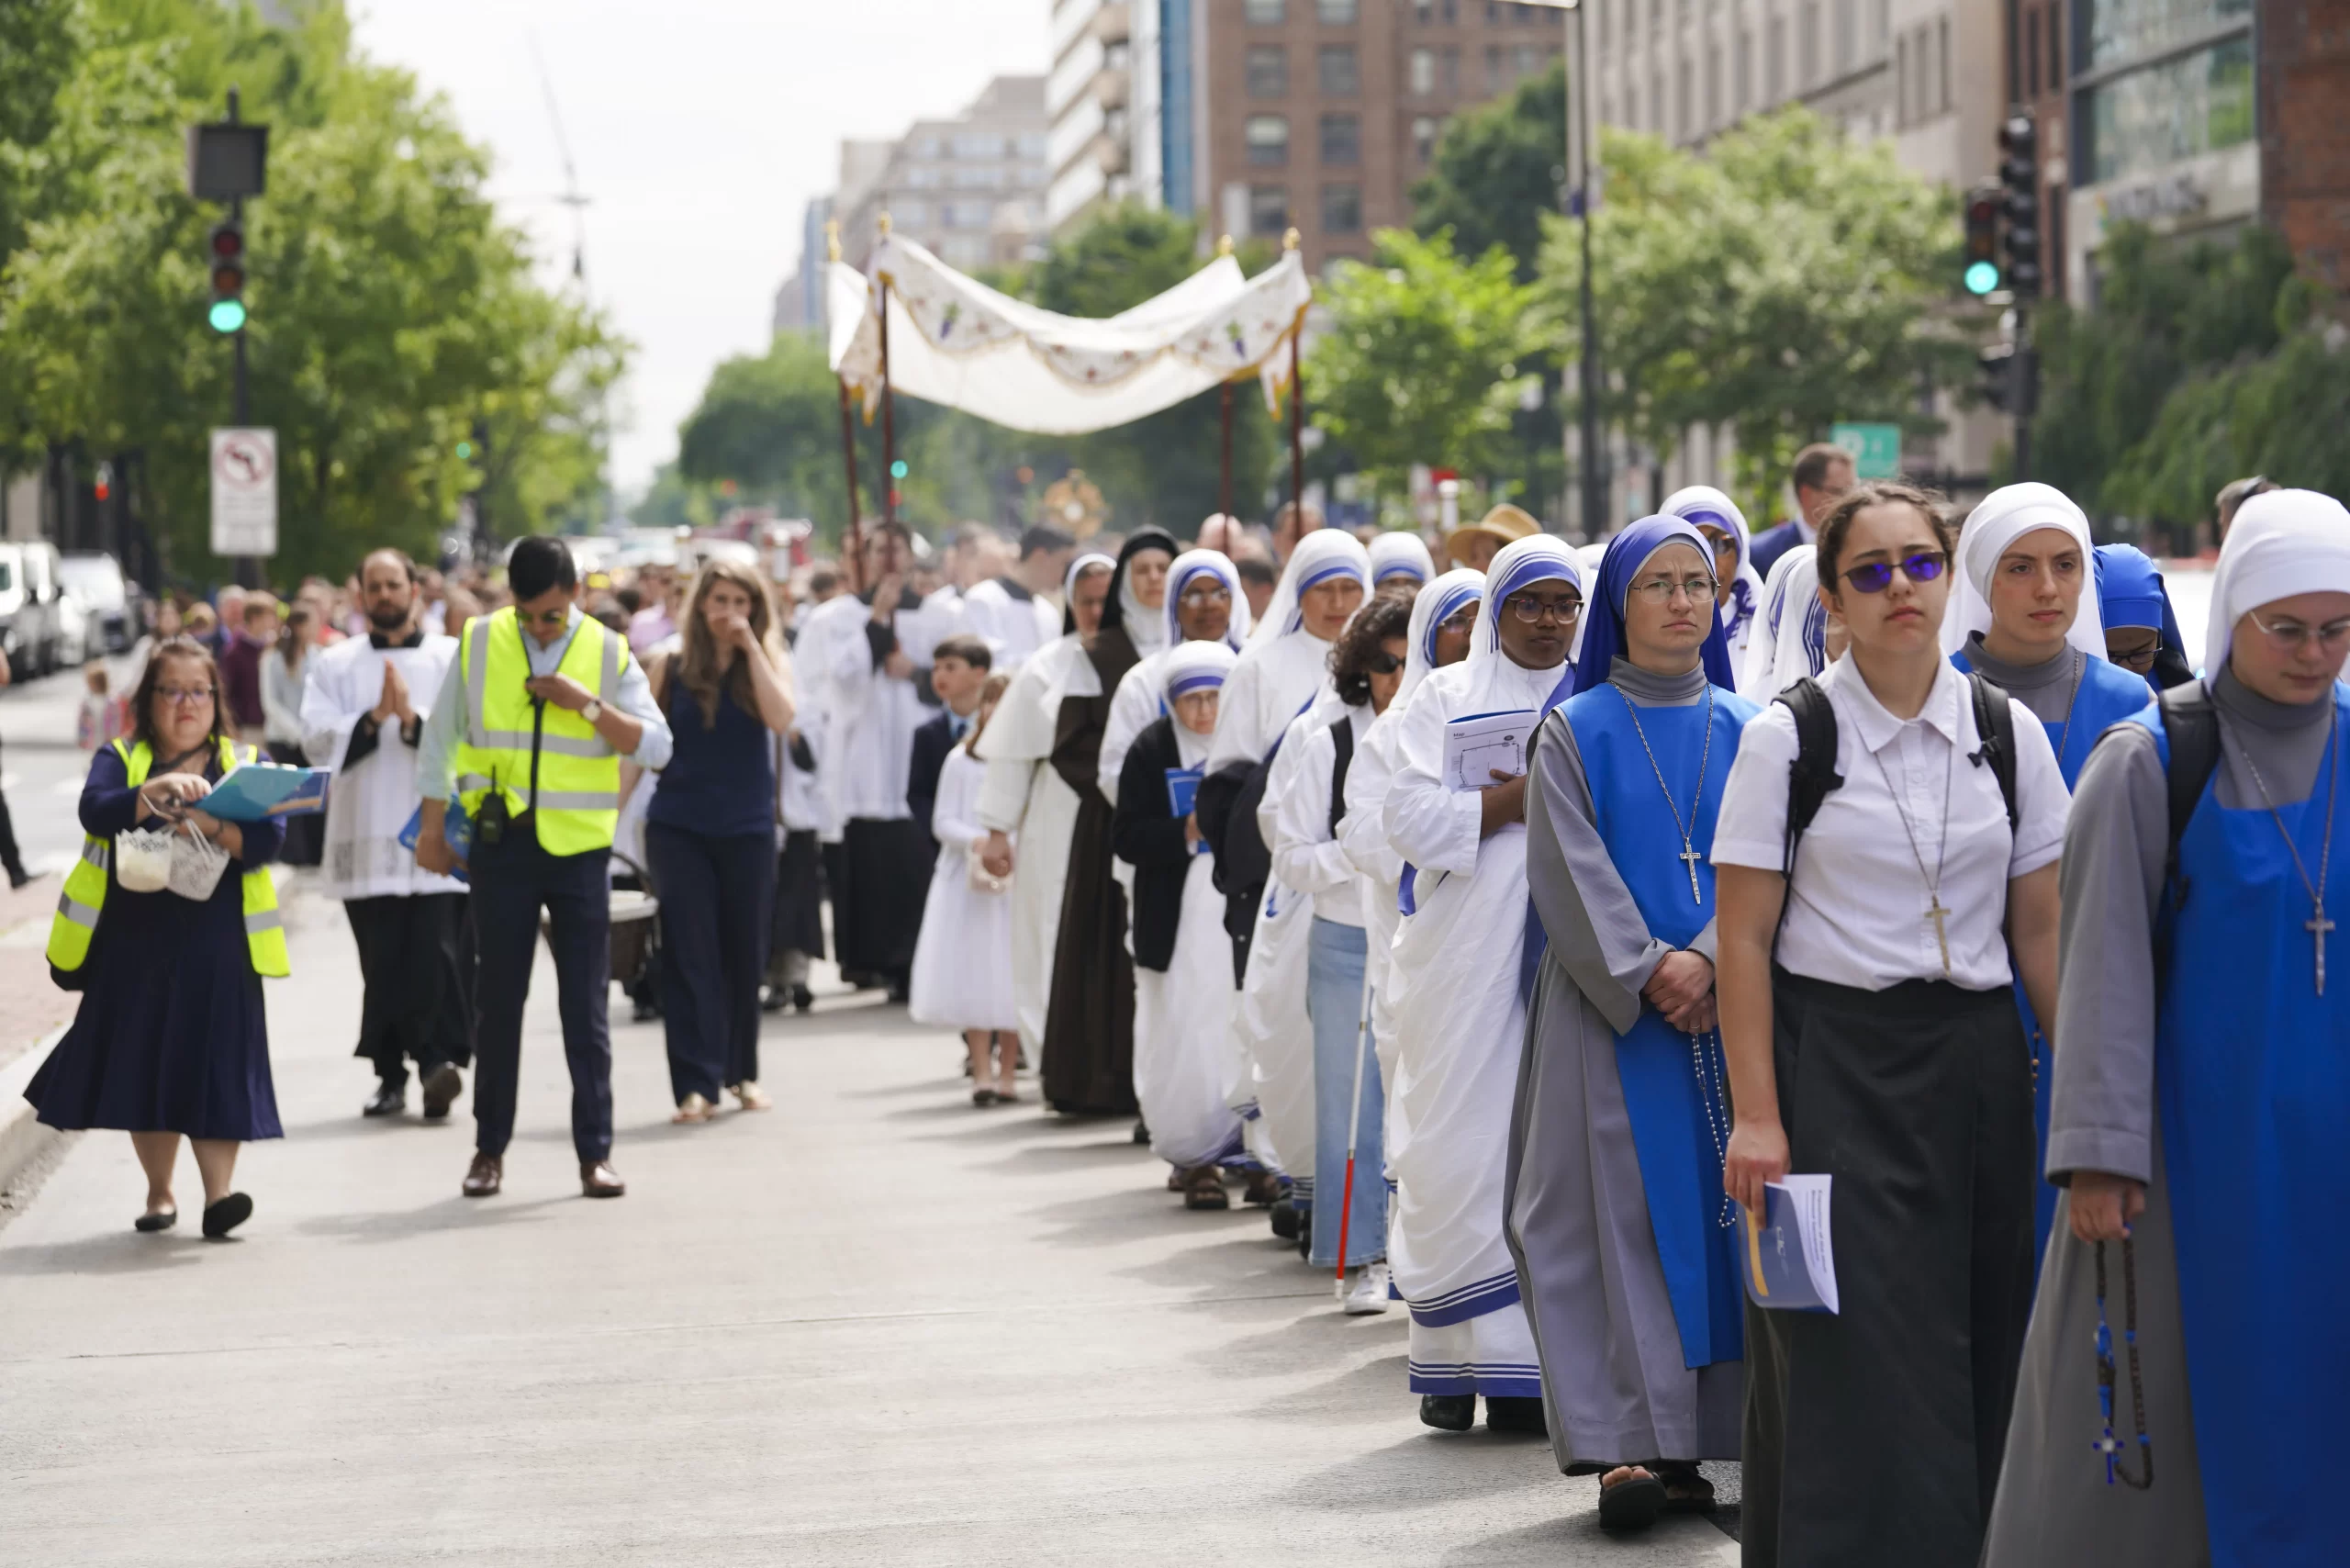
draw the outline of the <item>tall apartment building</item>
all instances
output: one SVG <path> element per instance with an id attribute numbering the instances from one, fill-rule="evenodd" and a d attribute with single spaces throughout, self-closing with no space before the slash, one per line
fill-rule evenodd
<path id="1" fill-rule="evenodd" d="M 826 324 L 824 269 L 827 259 L 826 224 L 834 215 L 834 197 L 829 194 L 812 198 L 803 206 L 799 262 L 794 273 L 778 288 L 774 304 L 773 330 L 777 335 L 788 331 L 820 331 Z"/>
<path id="2" fill-rule="evenodd" d="M 1069 232 L 1100 207 L 1123 201 L 1131 193 L 1129 100 L 1135 86 L 1130 33 L 1134 7 L 1147 7 L 1150 0 L 1053 0 L 1050 33 L 1052 66 L 1045 84 L 1045 108 L 1049 118 L 1048 162 L 1050 173 L 1045 205 L 1046 226 L 1055 235 Z"/>
<path id="3" fill-rule="evenodd" d="M 878 218 L 888 212 L 896 233 L 924 245 L 950 264 L 966 270 L 1014 263 L 1032 255 L 1045 238 L 1048 133 L 1044 76 L 996 77 L 967 109 L 954 118 L 916 121 L 903 136 L 888 144 L 877 168 L 852 186 L 846 167 L 851 147 L 871 145 L 844 143 L 844 181 L 835 197 L 845 260 L 861 267 L 878 239 Z"/>
<path id="4" fill-rule="evenodd" d="M 1128 90 L 1129 191 L 1146 203 L 1199 216 L 1216 232 L 1276 239 L 1295 226 L 1308 266 L 1318 270 L 1333 258 L 1369 256 L 1371 230 L 1409 222 L 1411 185 L 1427 172 L 1444 122 L 1460 110 L 1508 93 L 1521 78 L 1548 71 L 1564 48 L 1558 9 L 1500 0 L 1126 0 L 1132 82 Z"/>

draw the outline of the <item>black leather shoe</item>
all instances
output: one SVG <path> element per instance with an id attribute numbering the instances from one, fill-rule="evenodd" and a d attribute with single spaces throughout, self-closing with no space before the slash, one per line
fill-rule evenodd
<path id="1" fill-rule="evenodd" d="M 1294 1242 L 1300 1232 L 1300 1217 L 1292 1199 L 1284 1197 L 1271 1204 L 1269 1212 L 1270 1228 L 1275 1238 Z"/>
<path id="2" fill-rule="evenodd" d="M 792 1003 L 796 1011 L 803 1014 L 811 1011 L 815 999 L 810 988 L 803 984 L 796 984 L 791 989 Z"/>
<path id="3" fill-rule="evenodd" d="M 1489 1431 L 1521 1433 L 1548 1437 L 1547 1423 L 1541 1399 L 1538 1397 L 1512 1396 L 1496 1397 L 1488 1395 L 1485 1400 L 1486 1424 Z"/>
<path id="4" fill-rule="evenodd" d="M 1476 1400 L 1473 1394 L 1449 1395 L 1425 1394 L 1422 1399 L 1420 1416 L 1423 1424 L 1438 1429 L 1455 1431 L 1469 1431 L 1473 1424 Z"/>
<path id="5" fill-rule="evenodd" d="M 363 1106 L 363 1115 L 368 1117 L 396 1116 L 403 1114 L 405 1107 L 405 1084 L 395 1085 L 388 1081 L 381 1081 L 376 1093 Z"/>
<path id="6" fill-rule="evenodd" d="M 1146 1122 L 1138 1120 L 1131 1136 L 1131 1141 L 1133 1145 L 1147 1147 L 1151 1141 L 1151 1136 Z"/>
<path id="7" fill-rule="evenodd" d="M 581 1162 L 580 1170 L 583 1195 L 591 1198 L 616 1198 L 625 1194 L 625 1184 L 608 1161 Z"/>
<path id="8" fill-rule="evenodd" d="M 26 886 L 33 879 L 32 875 L 22 866 L 13 866 L 6 868 L 10 888 L 15 890 Z"/>
<path id="9" fill-rule="evenodd" d="M 502 1157 L 477 1152 L 473 1158 L 460 1190 L 468 1199 L 496 1195 L 502 1186 Z"/>
<path id="10" fill-rule="evenodd" d="M 447 1116 L 453 1103 L 463 1092 L 462 1074 L 453 1063 L 442 1062 L 424 1077 L 421 1084 L 424 1118 L 429 1121 L 442 1120 Z"/>
<path id="11" fill-rule="evenodd" d="M 216 1240 L 227 1238 L 229 1233 L 250 1217 L 253 1205 L 250 1197 L 241 1193 L 233 1193 L 206 1207 L 202 1216 L 202 1232 L 206 1238 Z"/>

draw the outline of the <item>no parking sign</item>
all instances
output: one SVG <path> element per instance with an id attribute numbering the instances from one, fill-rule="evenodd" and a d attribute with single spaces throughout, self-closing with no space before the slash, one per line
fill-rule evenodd
<path id="1" fill-rule="evenodd" d="M 274 428 L 215 428 L 211 432 L 210 459 L 211 494 L 210 546 L 215 554 L 222 556 L 274 556 L 277 544 L 277 453 Z"/>

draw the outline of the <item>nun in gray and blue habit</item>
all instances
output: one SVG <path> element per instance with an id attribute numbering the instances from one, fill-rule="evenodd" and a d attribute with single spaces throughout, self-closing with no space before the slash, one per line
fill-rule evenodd
<path id="1" fill-rule="evenodd" d="M 1713 551 L 1689 522 L 1662 516 L 1631 524 L 1614 540 L 1597 572 L 1573 693 L 1545 720 L 1533 748 L 1528 793 L 1528 886 L 1549 951 L 1534 982 L 1512 1127 L 1505 1212 L 1522 1291 L 1535 1330 L 1550 1437 L 1562 1472 L 1603 1474 L 1602 1523 L 1638 1529 L 1665 1508 L 1707 1509 L 1712 1495 L 1695 1462 L 1739 1456 L 1744 1385 L 1742 1307 L 1720 1167 L 1729 1122 L 1710 990 L 1714 943 L 1712 829 L 1740 731 L 1757 708 L 1737 696 L 1715 607 Z M 1656 598 L 1633 608 L 1669 642 L 1675 627 L 1702 638 L 1678 657 L 1631 645 L 1624 622 L 1632 595 Z"/>

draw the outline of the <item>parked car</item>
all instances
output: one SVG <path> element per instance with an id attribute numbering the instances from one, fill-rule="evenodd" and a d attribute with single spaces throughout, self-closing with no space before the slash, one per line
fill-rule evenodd
<path id="1" fill-rule="evenodd" d="M 66 600 L 80 610 L 85 624 L 83 659 L 99 653 L 115 654 L 127 650 L 138 634 L 132 592 L 118 561 L 107 552 L 70 553 L 62 557 L 62 577 Z"/>

